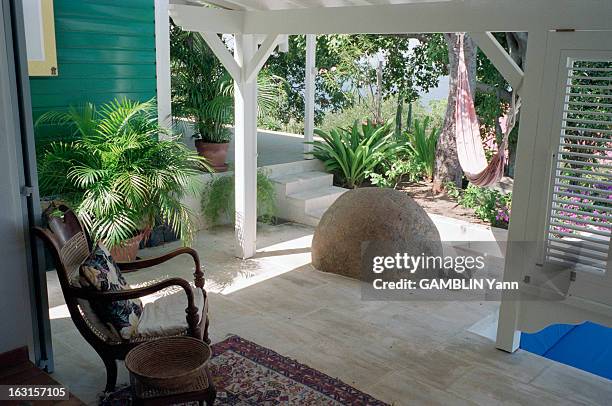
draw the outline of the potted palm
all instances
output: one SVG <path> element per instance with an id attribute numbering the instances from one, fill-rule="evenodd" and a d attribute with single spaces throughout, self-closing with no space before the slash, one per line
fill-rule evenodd
<path id="1" fill-rule="evenodd" d="M 178 122 L 182 124 L 183 131 L 190 131 L 189 135 L 194 138 L 196 148 L 199 154 L 207 159 L 215 170 L 221 172 L 227 170 L 226 159 L 231 133 L 229 126 L 233 119 L 233 82 L 230 76 L 220 63 L 199 34 L 182 30 L 173 24 L 171 34 L 172 108 L 174 116 L 183 120 Z"/>
<path id="2" fill-rule="evenodd" d="M 42 196 L 54 196 L 67 203 L 73 208 L 94 240 L 104 242 L 118 261 L 130 261 L 135 259 L 140 242 L 157 223 L 167 224 L 185 243 L 189 243 L 194 233 L 193 213 L 181 202 L 187 194 L 194 194 L 198 191 L 199 174 L 208 167 L 206 161 L 190 150 L 167 129 L 160 127 L 157 120 L 157 110 L 154 101 L 136 102 L 125 99 L 112 101 L 98 108 L 90 103 L 80 107 L 70 107 L 67 112 L 49 112 L 42 115 L 35 125 L 48 124 L 67 126 L 73 131 L 73 141 L 55 142 L 48 145 L 39 161 L 39 182 Z"/>

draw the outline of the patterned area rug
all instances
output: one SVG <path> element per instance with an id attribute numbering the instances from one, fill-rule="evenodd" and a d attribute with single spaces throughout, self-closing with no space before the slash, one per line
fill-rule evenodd
<path id="1" fill-rule="evenodd" d="M 381 406 L 386 404 L 336 379 L 254 343 L 237 336 L 231 336 L 223 341 L 212 345 L 213 355 L 209 363 L 217 391 L 217 399 L 214 405 L 237 405 L 241 406 L 260 405 L 364 405 Z M 106 405 L 124 405 L 130 403 L 129 387 L 106 398 L 101 404 Z"/>
<path id="2" fill-rule="evenodd" d="M 210 362 L 211 370 L 218 392 L 216 405 L 276 405 L 280 404 L 293 405 L 384 405 L 386 404 L 340 381 L 261 346 L 237 336 L 232 336 L 223 341 L 213 345 L 213 357 Z"/>

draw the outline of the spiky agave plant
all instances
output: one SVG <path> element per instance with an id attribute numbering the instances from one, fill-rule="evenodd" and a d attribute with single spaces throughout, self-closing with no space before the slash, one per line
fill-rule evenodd
<path id="1" fill-rule="evenodd" d="M 440 129 L 436 127 L 432 127 L 428 133 L 428 129 L 430 122 L 430 117 L 425 117 L 423 121 L 416 119 L 414 121 L 413 130 L 407 134 L 408 141 L 407 145 L 410 152 L 415 161 L 424 168 L 424 174 L 428 180 L 432 180 L 435 164 L 435 156 L 437 143 L 440 133 Z"/>
<path id="2" fill-rule="evenodd" d="M 311 142 L 313 146 L 312 155 L 323 162 L 329 172 L 334 173 L 343 185 L 351 188 L 355 188 L 361 185 L 369 172 L 373 171 L 379 164 L 386 160 L 394 159 L 401 149 L 400 145 L 395 142 L 393 135 L 393 122 L 391 121 L 381 126 L 375 125 L 368 121 L 366 124 L 357 122 L 349 129 L 337 128 L 327 132 L 317 129 L 314 133 L 324 140 Z"/>
<path id="3" fill-rule="evenodd" d="M 97 109 L 91 102 L 79 107 L 70 107 L 67 112 L 49 112 L 42 115 L 35 124 L 57 124 L 70 127 L 76 140 L 69 142 L 55 142 L 50 144 L 39 161 L 39 178 L 41 193 L 45 196 L 57 196 L 70 204 L 78 215 L 93 238 L 102 241 L 111 247 L 118 245 L 160 222 L 166 223 L 187 245 L 194 235 L 193 214 L 182 202 L 186 194 L 197 194 L 200 171 L 208 168 L 206 161 L 181 143 L 176 136 L 158 124 L 155 101 L 139 102 L 124 99 L 110 102 Z"/>

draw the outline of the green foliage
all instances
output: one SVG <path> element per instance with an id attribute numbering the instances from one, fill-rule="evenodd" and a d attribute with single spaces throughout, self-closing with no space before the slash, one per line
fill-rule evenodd
<path id="1" fill-rule="evenodd" d="M 403 181 L 415 182 L 421 179 L 424 171 L 422 164 L 416 161 L 412 156 L 409 155 L 405 157 L 399 157 L 393 161 L 389 160 L 384 162 L 373 172 L 368 173 L 368 176 L 372 184 L 380 187 L 395 188 Z"/>
<path id="2" fill-rule="evenodd" d="M 425 177 L 430 180 L 433 178 L 434 166 L 435 168 L 436 149 L 438 138 L 440 133 L 440 129 L 436 127 L 432 127 L 429 131 L 430 118 L 426 116 L 422 123 L 419 119 L 415 119 L 412 131 L 407 134 L 408 141 L 407 145 L 412 156 L 417 164 L 423 167 Z"/>
<path id="3" fill-rule="evenodd" d="M 439 76 L 445 73 L 447 63 L 446 50 L 442 36 L 438 34 L 427 34 L 417 35 L 419 42 L 415 42 L 415 36 L 402 34 L 395 35 L 322 35 L 317 37 L 316 59 L 320 74 L 316 76 L 315 117 L 316 125 L 321 125 L 323 118 L 330 114 L 336 113 L 359 104 L 370 104 L 367 114 L 360 114 L 353 117 L 371 117 L 371 96 L 375 91 L 376 76 L 375 67 L 370 62 L 384 54 L 387 61 L 383 68 L 383 99 L 397 102 L 398 98 L 407 102 L 416 100 L 420 91 L 426 91 L 437 85 Z M 287 102 L 271 114 L 283 128 L 298 126 L 304 119 L 305 35 L 290 36 L 289 52 L 273 55 L 268 61 L 266 66 L 272 74 L 286 78 Z M 343 125 L 352 125 L 351 121 Z"/>
<path id="4" fill-rule="evenodd" d="M 369 101 L 364 103 L 357 103 L 340 111 L 326 114 L 318 128 L 326 132 L 339 127 L 344 128 L 352 126 L 356 118 L 369 117 L 370 113 L 369 107 L 371 103 Z M 431 100 L 426 106 L 418 100 L 412 103 L 412 123 L 416 119 L 424 120 L 426 117 L 430 117 L 430 125 L 437 127 L 441 127 L 443 125 L 447 102 L 446 100 Z M 393 120 L 396 115 L 396 101 L 393 99 L 385 99 L 382 104 L 382 117 L 384 121 Z M 407 117 L 408 105 L 404 105 L 402 115 Z"/>
<path id="5" fill-rule="evenodd" d="M 389 122 L 381 126 L 377 126 L 369 122 L 363 123 L 355 122 L 351 128 L 339 128 L 326 132 L 315 129 L 315 133 L 324 140 L 311 142 L 314 148 L 312 155 L 324 163 L 328 171 L 335 174 L 342 185 L 351 188 L 358 187 L 374 169 L 384 161 L 394 159 L 402 147 L 395 142 L 393 132 L 393 123 Z"/>
<path id="6" fill-rule="evenodd" d="M 202 198 L 202 210 L 207 221 L 212 224 L 217 224 L 222 216 L 233 216 L 235 204 L 235 179 L 234 175 L 216 176 L 205 186 Z M 257 174 L 257 208 L 259 220 L 265 223 L 269 223 L 273 222 L 276 213 L 275 200 L 275 189 L 273 183 L 263 170 L 259 170 Z"/>
<path id="7" fill-rule="evenodd" d="M 196 194 L 198 174 L 208 167 L 204 160 L 188 149 L 176 137 L 157 124 L 157 108 L 153 101 L 141 103 L 124 99 L 107 103 L 98 109 L 91 103 L 78 108 L 73 106 L 66 112 L 47 112 L 38 119 L 37 124 L 48 123 L 68 126 L 77 137 L 76 141 L 51 143 L 39 161 L 39 182 L 42 196 L 58 197 L 71 205 L 95 240 L 100 240 L 112 247 L 121 243 L 160 221 L 169 225 L 184 242 L 190 242 L 194 232 L 191 211 L 181 202 L 185 194 Z M 157 140 L 160 133 L 165 135 L 164 139 Z"/>
<path id="8" fill-rule="evenodd" d="M 457 188 L 454 183 L 448 182 L 445 186 L 445 190 L 447 195 L 457 200 L 462 207 L 474 209 L 476 216 L 482 220 L 489 222 L 493 226 L 504 228 L 508 227 L 511 208 L 512 193 L 504 194 L 494 189 L 484 188 L 469 184 L 467 188 L 463 190 Z"/>
<path id="9" fill-rule="evenodd" d="M 192 136 L 213 143 L 221 143 L 228 142 L 231 138 L 231 130 L 227 127 L 233 123 L 234 109 L 234 83 L 231 77 L 203 39 L 199 33 L 184 31 L 179 27 L 173 24 L 171 30 L 171 54 L 172 108 L 175 117 L 184 118 L 194 122 L 195 132 Z M 278 110 L 284 95 L 284 80 L 263 70 L 258 77 L 258 98 L 259 116 L 265 115 L 269 112 Z"/>
<path id="10" fill-rule="evenodd" d="M 217 143 L 228 142 L 231 138 L 231 133 L 227 127 L 233 120 L 233 82 L 230 76 L 215 56 L 199 33 L 183 31 L 180 27 L 172 24 L 171 29 L 171 54 L 172 108 L 175 117 L 188 118 L 194 121 L 195 136 L 209 142 Z"/>

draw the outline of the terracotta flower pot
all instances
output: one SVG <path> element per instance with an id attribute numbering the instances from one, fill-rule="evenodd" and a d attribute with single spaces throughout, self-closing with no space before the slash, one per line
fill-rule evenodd
<path id="1" fill-rule="evenodd" d="M 195 145 L 199 155 L 207 159 L 210 164 L 215 170 L 217 172 L 223 172 L 227 171 L 228 166 L 225 162 L 226 160 L 229 144 L 230 143 L 209 143 L 204 141 L 200 139 L 195 139 Z"/>
<path id="2" fill-rule="evenodd" d="M 139 246 L 145 235 L 144 231 L 136 236 L 126 241 L 120 246 L 114 246 L 110 251 L 112 256 L 115 261 L 120 262 L 130 262 L 136 259 Z"/>

